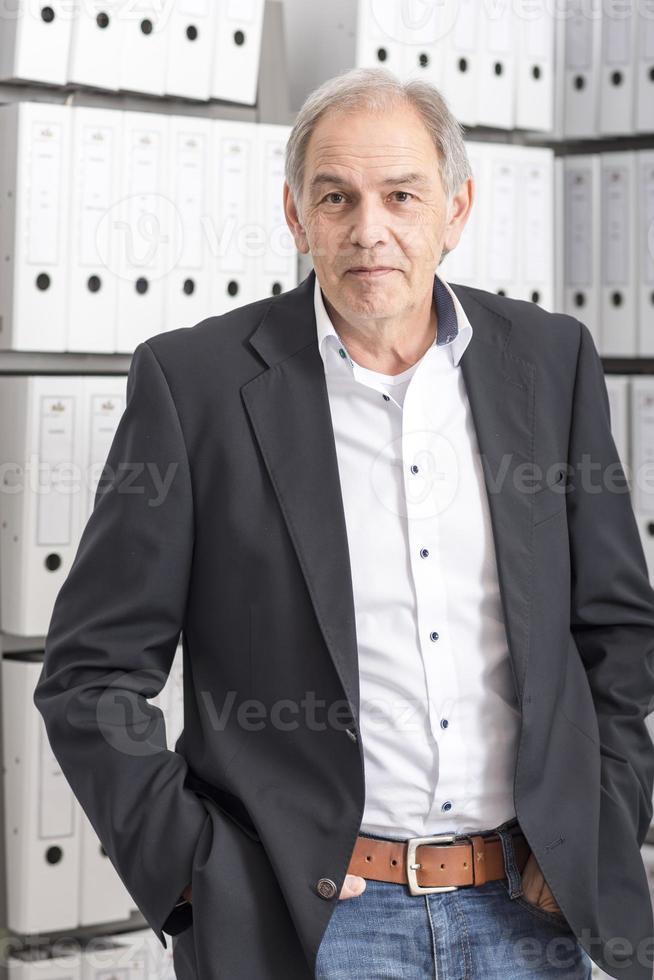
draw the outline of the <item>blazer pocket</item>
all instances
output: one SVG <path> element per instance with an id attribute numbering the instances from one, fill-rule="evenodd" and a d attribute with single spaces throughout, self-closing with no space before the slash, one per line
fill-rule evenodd
<path id="1" fill-rule="evenodd" d="M 532 510 L 533 525 L 539 524 L 564 511 L 566 507 L 565 476 L 565 472 L 560 470 L 553 482 L 546 484 L 533 493 Z"/>

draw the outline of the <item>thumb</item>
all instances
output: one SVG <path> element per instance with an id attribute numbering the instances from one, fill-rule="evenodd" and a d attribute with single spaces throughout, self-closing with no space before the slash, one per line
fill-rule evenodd
<path id="1" fill-rule="evenodd" d="M 366 889 L 366 879 L 360 876 L 350 874 L 346 874 L 340 894 L 339 899 L 353 898 L 361 894 Z"/>

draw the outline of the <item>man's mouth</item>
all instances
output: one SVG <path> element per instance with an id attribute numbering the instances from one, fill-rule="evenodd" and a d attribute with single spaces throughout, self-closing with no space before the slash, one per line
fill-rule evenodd
<path id="1" fill-rule="evenodd" d="M 349 273 L 362 278 L 375 278 L 387 275 L 397 270 L 390 267 L 355 267 L 348 270 Z"/>

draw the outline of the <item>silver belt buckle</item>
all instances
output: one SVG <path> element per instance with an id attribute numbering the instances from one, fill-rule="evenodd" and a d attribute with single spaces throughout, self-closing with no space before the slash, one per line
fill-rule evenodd
<path id="1" fill-rule="evenodd" d="M 469 837 L 464 834 L 442 834 L 432 836 L 407 838 L 406 871 L 410 892 L 413 895 L 457 890 L 460 886 L 455 885 L 449 886 L 419 886 L 416 871 L 421 867 L 420 863 L 416 863 L 416 850 L 419 845 L 430 843 L 449 843 L 462 837 Z"/>

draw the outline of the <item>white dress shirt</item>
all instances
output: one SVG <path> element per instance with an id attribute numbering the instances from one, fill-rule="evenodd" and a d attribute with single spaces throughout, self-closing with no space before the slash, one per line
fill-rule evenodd
<path id="1" fill-rule="evenodd" d="M 472 327 L 453 291 L 440 273 L 435 277 L 434 296 L 438 323 L 436 340 L 416 364 L 396 376 L 387 376 L 355 364 L 334 329 L 316 276 L 314 301 L 319 348 L 324 364 L 344 507 L 352 575 L 360 677 L 360 726 L 364 759 L 366 796 L 361 831 L 392 838 L 489 830 L 516 815 L 512 795 L 520 720 L 512 679 L 485 486 L 476 436 L 459 361 L 472 336 Z"/>

